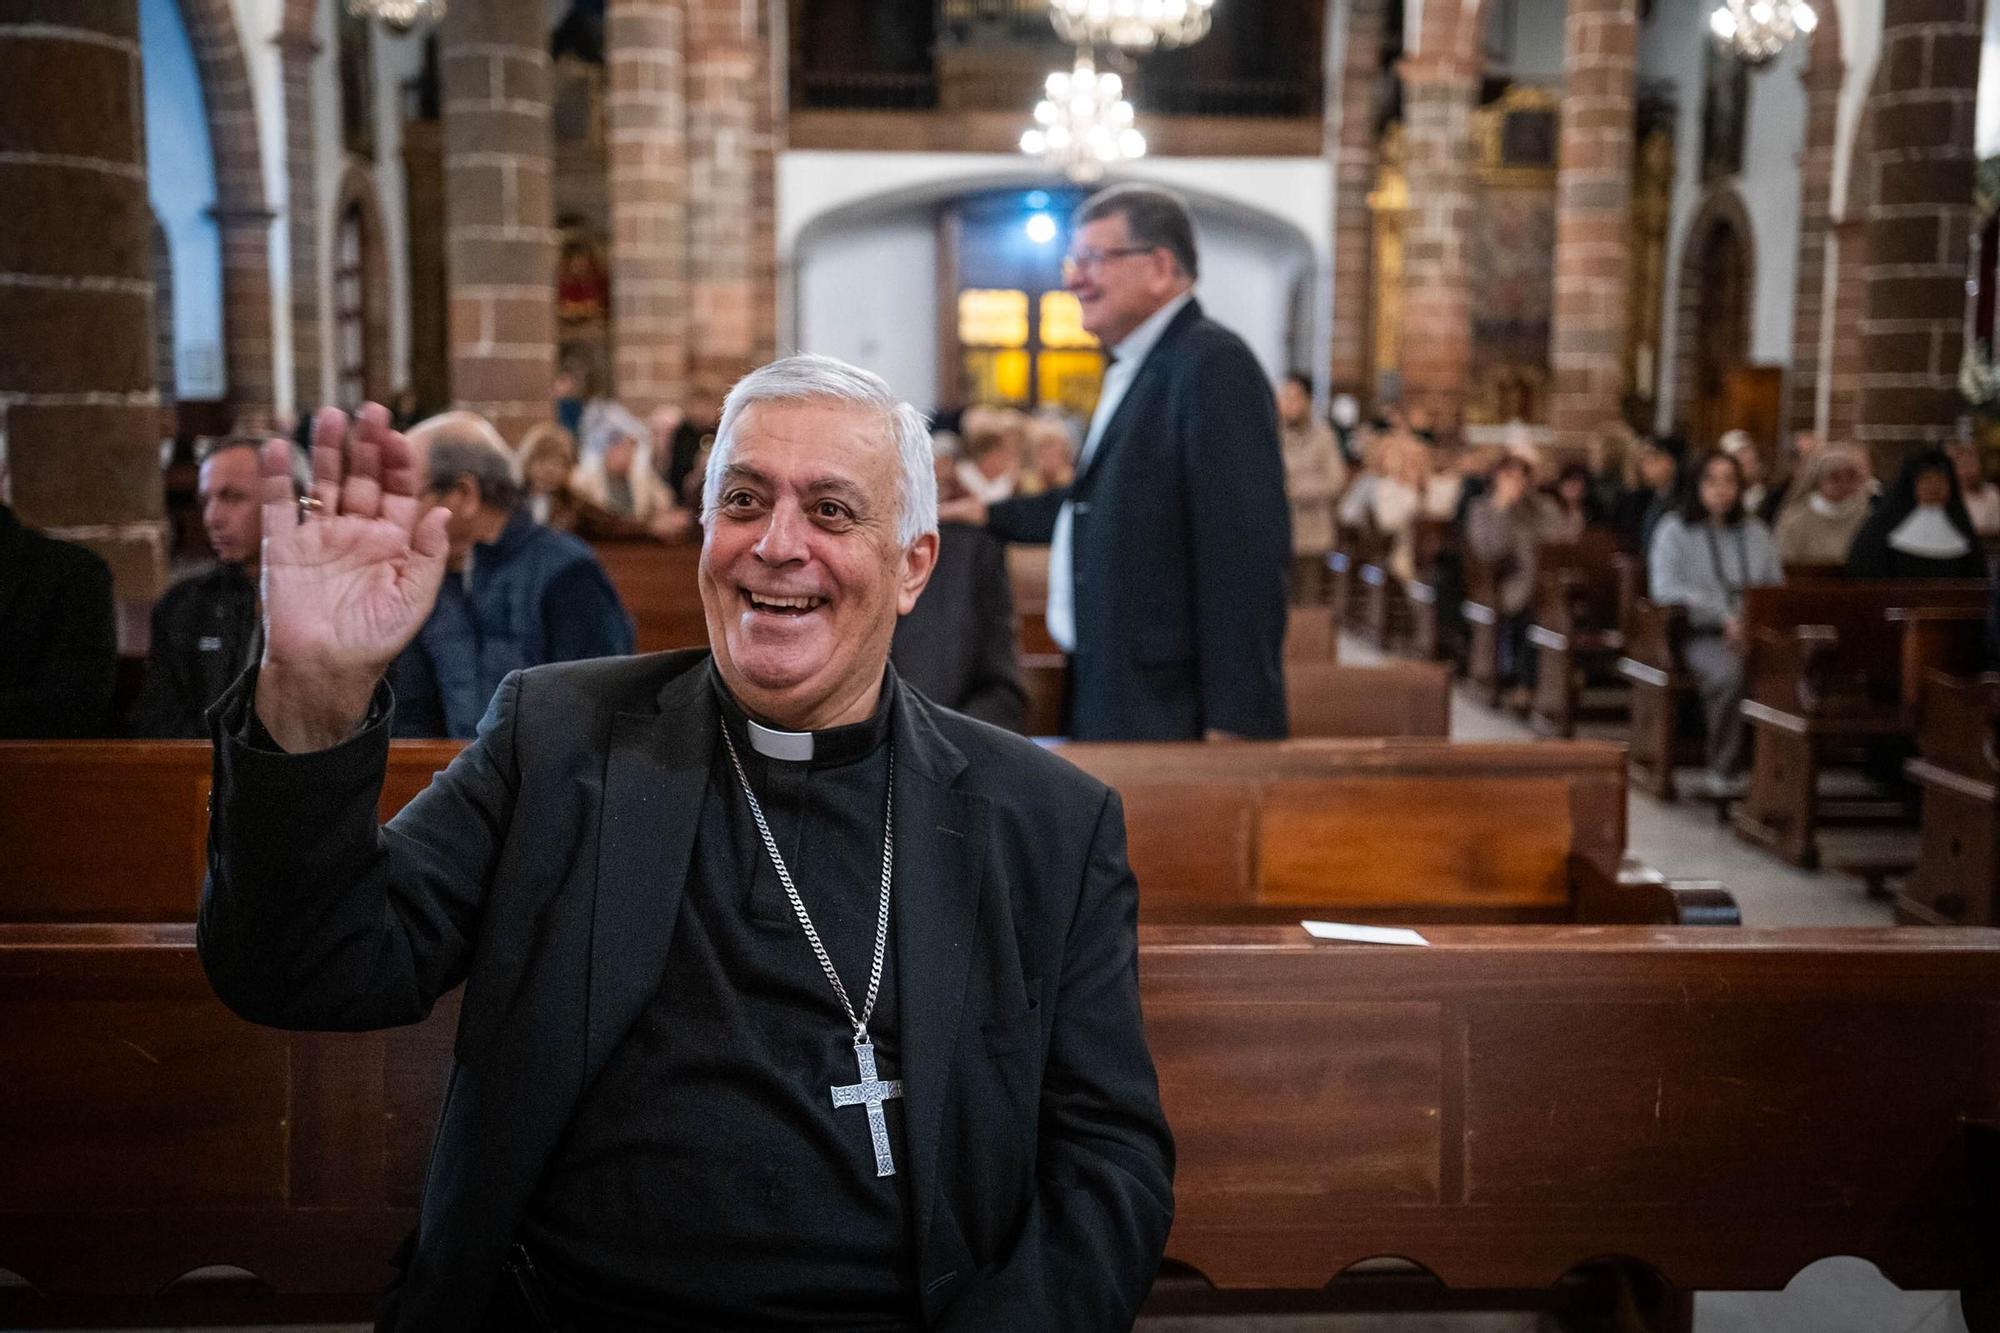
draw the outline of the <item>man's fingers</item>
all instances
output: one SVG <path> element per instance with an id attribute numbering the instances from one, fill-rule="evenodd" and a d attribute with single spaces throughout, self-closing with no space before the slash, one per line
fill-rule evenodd
<path id="1" fill-rule="evenodd" d="M 340 491 L 340 507 L 342 514 L 374 519 L 380 512 L 381 485 L 380 480 L 380 445 L 364 422 L 349 435 L 346 454 L 346 475 Z"/>
<path id="2" fill-rule="evenodd" d="M 329 515 L 336 512 L 340 497 L 344 447 L 348 431 L 347 415 L 335 408 L 327 407 L 320 410 L 315 417 L 312 435 L 312 496 L 322 504 L 322 512 Z"/>
<path id="3" fill-rule="evenodd" d="M 292 452 L 290 442 L 279 438 L 270 438 L 259 447 L 260 475 L 259 485 L 260 503 L 267 505 L 281 504 L 290 507 L 294 505 L 295 493 L 291 466 Z"/>

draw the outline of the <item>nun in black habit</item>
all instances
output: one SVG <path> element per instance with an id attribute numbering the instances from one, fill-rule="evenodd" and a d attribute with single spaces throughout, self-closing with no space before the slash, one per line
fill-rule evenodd
<path id="1" fill-rule="evenodd" d="M 1986 578 L 1986 560 L 1964 504 L 1953 465 L 1943 450 L 1931 449 L 1912 457 L 1857 535 L 1847 561 L 1847 575 L 1859 578 Z"/>

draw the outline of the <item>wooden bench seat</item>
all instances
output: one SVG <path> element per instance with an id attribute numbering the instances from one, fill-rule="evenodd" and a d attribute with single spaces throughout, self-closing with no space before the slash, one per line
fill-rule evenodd
<path id="1" fill-rule="evenodd" d="M 2000 675 L 1964 677 L 1932 672 L 1922 694 L 1917 756 L 1907 763 L 1906 771 L 1922 790 L 1921 842 L 1916 867 L 1894 897 L 1899 921 L 1933 925 L 2000 925 Z"/>
<path id="2" fill-rule="evenodd" d="M 1576 543 L 1548 543 L 1538 548 L 1537 587 L 1534 618 L 1526 639 L 1536 658 L 1536 678 L 1530 710 L 1531 724 L 1541 733 L 1567 738 L 1574 735 L 1584 689 L 1590 682 L 1605 677 L 1625 651 L 1624 613 L 1634 600 L 1641 575 L 1636 561 L 1619 551 L 1613 534 L 1589 531 Z"/>
<path id="3" fill-rule="evenodd" d="M 1143 919 L 1157 921 L 1294 921 L 1314 914 L 1361 921 L 1656 922 L 1735 922 L 1735 903 L 1715 885 L 1675 885 L 1625 866 L 1626 795 L 1622 749 L 1602 742 L 1448 743 L 1421 740 L 1299 741 L 1259 744 L 1072 744 L 1058 752 L 1119 791 L 1125 806 L 1130 859 L 1141 886 Z"/>
<path id="4" fill-rule="evenodd" d="M 1743 607 L 1746 647 L 1743 713 L 1755 732 L 1750 787 L 1733 820 L 1739 832 L 1800 866 L 1816 867 L 1820 856 L 1818 831 L 1830 812 L 1823 808 L 1819 790 L 1822 769 L 1843 749 L 1907 746 L 1914 736 L 1915 721 L 1905 683 L 1905 652 L 1962 656 L 1942 627 L 1957 626 L 1957 636 L 1976 646 L 1984 641 L 1983 617 L 1991 588 L 1984 581 L 1881 581 L 1811 583 L 1746 590 Z M 1843 816 L 1866 822 L 1905 821 L 1905 804 L 1892 793 L 1887 806 L 1858 808 Z M 1921 624 L 1924 634 L 1905 633 Z"/>
<path id="5" fill-rule="evenodd" d="M 700 544 L 666 544 L 652 539 L 600 540 L 592 547 L 634 623 L 637 652 L 650 652 L 705 646 L 709 640 L 697 580 Z"/>
<path id="6" fill-rule="evenodd" d="M 1985 930 L 1692 931 L 1643 928 L 1431 928 L 1428 949 L 1316 945 L 1295 927 L 1146 927 L 1139 934 L 1146 1027 L 1179 1157 L 1168 1272 L 1197 1274 L 1224 1300 L 1277 1292 L 1332 1307 L 1351 1297 L 1342 1270 L 1382 1255 L 1422 1264 L 1460 1298 L 1544 1289 L 1582 1262 L 1614 1254 L 1648 1267 L 1682 1290 L 1780 1290 L 1803 1266 L 1832 1255 L 1860 1256 L 1906 1289 L 1966 1290 L 1971 1329 L 1991 1333 L 2000 1105 L 2000 932 Z M 258 1292 L 229 1294 L 235 1318 L 363 1318 L 409 1225 L 447 1069 L 456 1008 L 449 996 L 422 1025 L 369 1035 L 291 1035 L 239 1022 L 209 994 L 187 926 L 0 926 L 0 1180 L 0 1262 L 35 1288 L 0 1289 L 0 1324 L 191 1324 L 213 1315 L 223 1292 L 197 1284 L 162 1299 L 161 1288 L 203 1265 L 233 1265 L 255 1275 Z"/>
<path id="7" fill-rule="evenodd" d="M 1429 740 L 1324 740 L 1233 744 L 1069 744 L 1058 750 L 1124 793 L 1131 851 L 1149 912 L 1266 919 L 1326 910 L 1376 918 L 1507 920 L 1728 920 L 1734 907 L 1713 890 L 1633 883 L 1625 868 L 1625 786 L 1618 747 L 1583 743 L 1453 745 Z M 0 877 L 0 922 L 173 922 L 193 919 L 204 869 L 210 754 L 202 742 L 0 743 L 0 843 L 9 849 L 10 871 Z M 457 754 L 457 742 L 394 742 L 378 811 L 387 820 Z M 1436 703 L 1433 677 L 1428 705 L 1413 691 L 1412 721 Z"/>

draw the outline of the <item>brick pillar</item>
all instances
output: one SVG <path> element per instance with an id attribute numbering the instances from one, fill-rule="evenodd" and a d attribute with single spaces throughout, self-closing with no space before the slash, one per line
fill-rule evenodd
<path id="1" fill-rule="evenodd" d="M 1871 201 L 1866 212 L 1866 288 L 1862 319 L 1863 371 L 1855 441 L 1869 448 L 1884 469 L 1909 449 L 1950 439 L 1962 407 L 1955 387 L 1962 351 L 1975 173 L 1973 116 L 1980 61 L 1981 0 L 1885 0 L 1879 63 L 1868 109 L 1873 118 Z"/>
<path id="2" fill-rule="evenodd" d="M 688 200 L 690 345 L 688 406 L 695 417 L 714 416 L 734 379 L 772 357 L 775 339 L 775 162 L 767 6 L 735 0 L 688 0 L 687 118 L 690 191 Z"/>
<path id="3" fill-rule="evenodd" d="M 540 0 L 485 0 L 449 6 L 441 51 L 450 305 L 451 385 L 455 402 L 489 417 L 510 442 L 551 415 L 550 390 L 555 364 L 554 280 L 556 263 L 547 14 Z"/>
<path id="4" fill-rule="evenodd" d="M 7 112 L 0 119 L 0 193 L 10 204 L 0 212 L 0 426 L 6 441 L 13 504 L 24 523 L 92 546 L 110 562 L 120 600 L 139 601 L 158 595 L 166 570 L 155 367 L 151 229 L 142 127 L 141 62 L 135 0 L 19 0 L 0 7 L 0 87 L 7 88 Z"/>
<path id="5" fill-rule="evenodd" d="M 1404 404 L 1428 413 L 1441 441 L 1458 438 L 1471 359 L 1471 312 L 1467 242 L 1473 226 L 1474 157 L 1468 122 L 1478 91 L 1478 69 L 1469 61 L 1440 58 L 1406 63 L 1403 74 L 1407 181 L 1410 203 L 1404 243 L 1403 343 L 1400 359 Z"/>
<path id="6" fill-rule="evenodd" d="M 287 200 L 286 209 L 290 280 L 289 293 L 294 411 L 303 418 L 329 402 L 323 355 L 321 284 L 321 239 L 318 164 L 314 107 L 314 65 L 321 46 L 312 30 L 287 30 L 278 37 L 284 108 Z"/>
<path id="7" fill-rule="evenodd" d="M 1808 97 L 1804 148 L 1800 160 L 1801 194 L 1792 360 L 1787 407 L 1790 431 L 1815 429 L 1824 370 L 1822 359 L 1827 333 L 1827 271 L 1832 224 L 1831 197 L 1839 95 L 1844 77 L 1837 36 L 1823 27 L 1813 38 L 1808 63 L 1801 76 Z"/>
<path id="8" fill-rule="evenodd" d="M 1562 103 L 1557 194 L 1551 358 L 1553 378 L 1551 421 L 1557 446 L 1583 449 L 1606 422 L 1619 419 L 1626 388 L 1624 361 L 1630 275 L 1630 209 L 1633 169 L 1637 25 L 1635 0 L 1568 0 L 1566 31 L 1566 92 Z"/>
<path id="9" fill-rule="evenodd" d="M 1828 378 L 1826 439 L 1851 444 L 1856 440 L 1865 357 L 1861 314 L 1866 296 L 1867 240 L 1865 225 L 1856 218 L 1836 224 L 1830 231 L 1835 263 L 1833 307 L 1826 317 L 1831 322 L 1830 359 L 1826 372 Z"/>
<path id="10" fill-rule="evenodd" d="M 1329 136 L 1335 182 L 1333 227 L 1335 236 L 1330 382 L 1332 391 L 1358 394 L 1365 403 L 1372 399 L 1369 338 L 1372 315 L 1371 285 L 1373 237 L 1368 197 L 1376 182 L 1378 149 L 1375 122 L 1376 96 L 1380 79 L 1384 0 L 1349 0 L 1338 99 L 1330 108 L 1335 118 Z"/>
<path id="11" fill-rule="evenodd" d="M 686 14 L 681 0 L 612 0 L 608 13 L 607 48 L 610 90 L 608 99 L 613 377 L 619 399 L 642 415 L 662 403 L 682 403 L 688 391 L 688 209 L 687 116 L 683 66 Z"/>
<path id="12" fill-rule="evenodd" d="M 264 208 L 231 209 L 218 206 L 215 212 L 221 247 L 225 369 L 236 430 L 257 434 L 275 427 L 275 380 L 272 355 L 272 300 L 269 237 L 275 216 Z"/>

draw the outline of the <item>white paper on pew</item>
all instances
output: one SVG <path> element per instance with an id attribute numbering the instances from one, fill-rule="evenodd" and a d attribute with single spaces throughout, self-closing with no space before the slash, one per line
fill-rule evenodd
<path id="1" fill-rule="evenodd" d="M 1416 931 L 1405 928 L 1389 928 L 1309 920 L 1301 922 L 1304 929 L 1315 938 L 1350 942 L 1408 946 L 1429 946 L 1429 941 Z"/>

